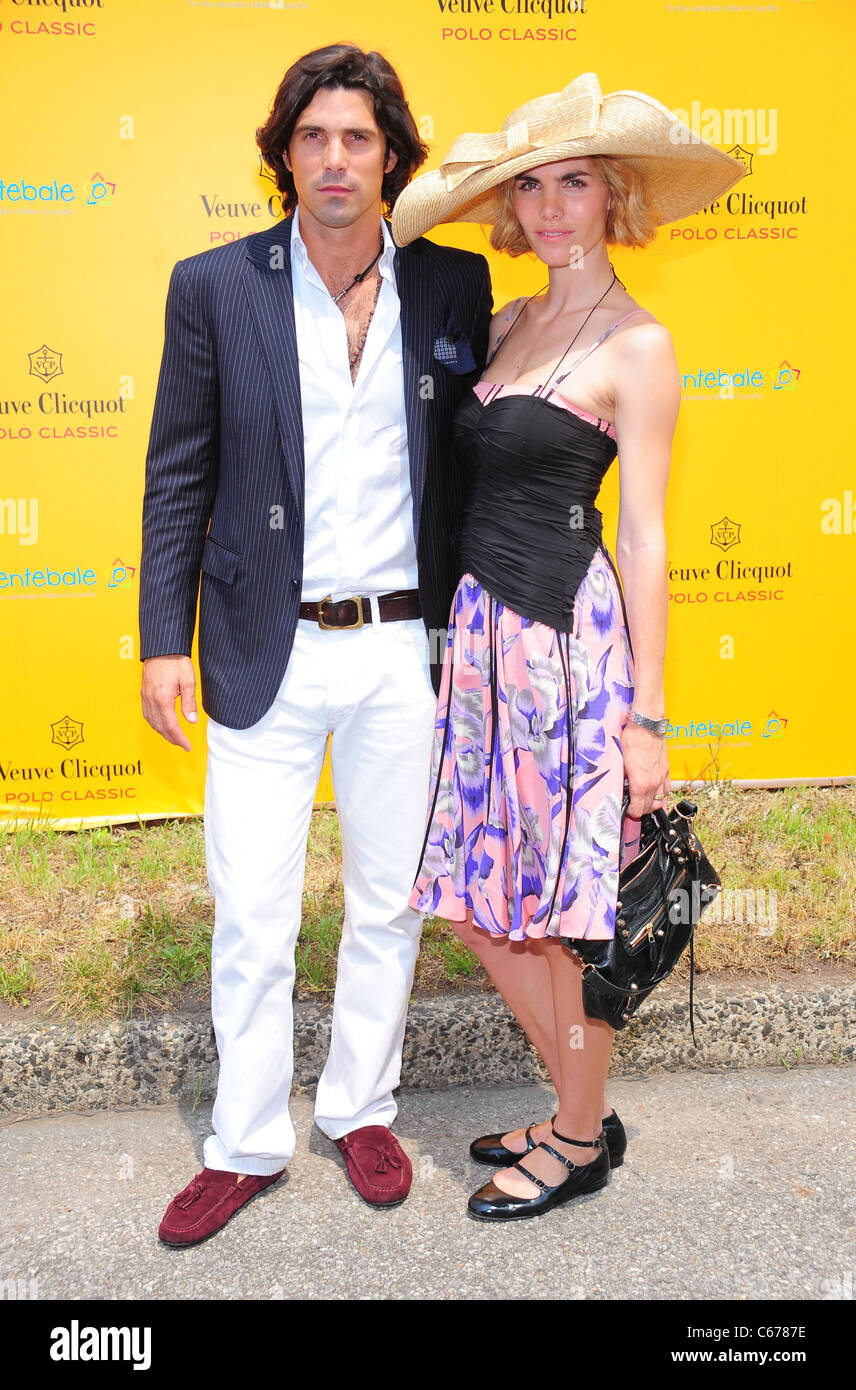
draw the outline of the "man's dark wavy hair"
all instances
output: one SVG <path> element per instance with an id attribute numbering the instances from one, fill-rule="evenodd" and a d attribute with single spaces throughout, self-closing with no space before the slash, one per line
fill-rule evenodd
<path id="1" fill-rule="evenodd" d="M 398 196 L 427 157 L 428 147 L 421 139 L 406 100 L 400 79 L 388 61 L 377 51 L 365 52 L 352 44 L 336 44 L 315 50 L 298 59 L 286 72 L 276 93 L 268 119 L 256 132 L 256 140 L 264 160 L 274 174 L 285 214 L 290 214 L 298 203 L 293 176 L 286 167 L 281 152 L 288 149 L 298 117 L 321 88 L 365 89 L 373 99 L 375 121 L 386 138 L 386 156 L 392 149 L 398 157 L 395 166 L 383 179 L 381 196 L 386 212 L 390 212 Z"/>

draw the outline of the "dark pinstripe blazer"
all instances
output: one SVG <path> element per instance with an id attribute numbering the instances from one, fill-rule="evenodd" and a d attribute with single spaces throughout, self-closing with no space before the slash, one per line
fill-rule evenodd
<path id="1" fill-rule="evenodd" d="M 283 678 L 293 642 L 302 587 L 304 528 L 304 447 L 290 261 L 290 220 L 285 218 L 267 230 L 179 261 L 172 270 L 166 303 L 165 338 L 146 461 L 139 608 L 141 655 L 191 654 L 198 593 L 200 685 L 203 708 L 215 721 L 234 728 L 249 728 L 269 710 Z M 451 450 L 450 428 L 455 407 L 484 364 L 492 303 L 486 258 L 420 240 L 397 250 L 394 263 L 401 308 L 405 398 L 420 597 L 426 630 L 445 630 L 458 574 L 456 539 L 463 505 L 462 477 Z M 435 340 L 460 334 L 471 343 L 473 370 L 464 351 L 451 367 L 434 358 Z M 432 679 L 438 691 L 443 643 L 432 640 Z"/>

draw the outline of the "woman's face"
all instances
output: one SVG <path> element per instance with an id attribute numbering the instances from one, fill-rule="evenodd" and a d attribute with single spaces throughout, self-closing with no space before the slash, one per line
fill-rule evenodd
<path id="1" fill-rule="evenodd" d="M 538 166 L 515 177 L 511 202 L 519 223 L 533 251 L 550 267 L 564 266 L 595 244 L 604 232 L 609 193 L 606 185 L 598 174 L 593 159 L 576 158 Z"/>

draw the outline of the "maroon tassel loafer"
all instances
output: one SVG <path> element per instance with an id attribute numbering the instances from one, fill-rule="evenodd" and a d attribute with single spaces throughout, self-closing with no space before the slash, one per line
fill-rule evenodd
<path id="1" fill-rule="evenodd" d="M 281 1177 L 285 1169 L 268 1176 L 245 1175 L 241 1181 L 239 1173 L 205 1168 L 169 1203 L 158 1231 L 161 1242 L 172 1247 L 183 1247 L 199 1243 L 219 1231 L 237 1211 Z"/>
<path id="2" fill-rule="evenodd" d="M 358 1194 L 368 1203 L 378 1206 L 392 1206 L 403 1202 L 409 1193 L 412 1181 L 412 1163 L 391 1131 L 383 1124 L 361 1127 L 334 1141 L 345 1159 L 348 1175 Z"/>

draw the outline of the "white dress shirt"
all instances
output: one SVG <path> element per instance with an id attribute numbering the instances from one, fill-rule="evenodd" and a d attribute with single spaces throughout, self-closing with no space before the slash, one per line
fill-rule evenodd
<path id="1" fill-rule="evenodd" d="M 309 258 L 299 228 L 299 209 L 293 212 L 291 235 L 291 266 L 301 392 L 305 458 L 305 529 L 302 601 L 317 601 L 325 597 L 380 593 L 418 587 L 405 407 L 400 307 L 393 267 L 396 246 L 384 222 L 379 223 L 385 246 L 378 263 L 382 284 L 355 381 L 351 380 L 345 319 Z"/>

